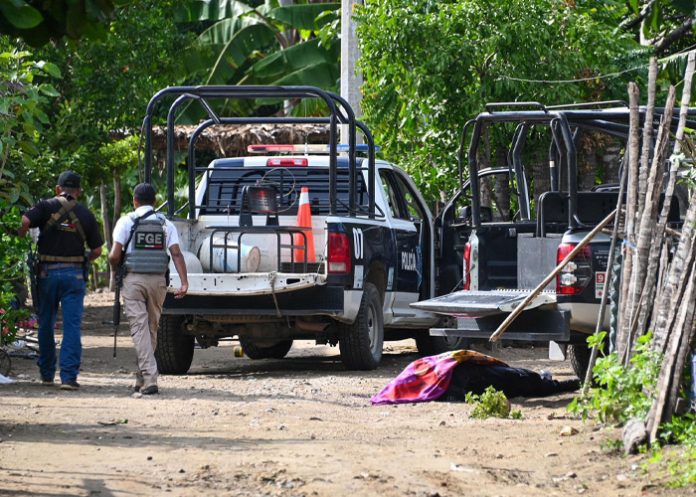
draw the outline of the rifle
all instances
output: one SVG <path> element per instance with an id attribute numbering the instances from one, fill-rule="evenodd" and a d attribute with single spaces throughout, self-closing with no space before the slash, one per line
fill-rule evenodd
<path id="1" fill-rule="evenodd" d="M 32 300 L 32 306 L 35 314 L 38 315 L 39 309 L 38 275 L 39 269 L 39 261 L 38 252 L 31 247 L 30 246 L 27 256 L 27 263 L 29 271 L 30 287 L 30 292 Z"/>
<path id="2" fill-rule="evenodd" d="M 114 304 L 112 310 L 112 320 L 108 321 L 102 321 L 102 325 L 112 325 L 114 328 L 113 358 L 117 357 L 117 334 L 120 323 L 121 312 L 120 293 L 121 288 L 124 275 L 124 265 L 119 265 L 115 272 Z"/>
<path id="3" fill-rule="evenodd" d="M 122 264 L 116 269 L 115 280 L 115 291 L 114 296 L 115 299 L 113 309 L 112 321 L 114 328 L 114 335 L 113 356 L 115 359 L 117 352 L 117 333 L 120 322 L 121 313 L 120 292 L 123 280 L 125 269 L 124 265 Z"/>

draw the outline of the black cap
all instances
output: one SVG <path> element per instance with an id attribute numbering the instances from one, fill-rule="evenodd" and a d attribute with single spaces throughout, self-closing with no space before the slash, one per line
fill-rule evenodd
<path id="1" fill-rule="evenodd" d="M 58 186 L 69 188 L 80 188 L 81 176 L 75 172 L 70 170 L 68 170 L 61 173 L 58 179 Z"/>
<path id="2" fill-rule="evenodd" d="M 135 187 L 134 192 L 134 197 L 139 203 L 149 205 L 153 205 L 155 201 L 156 192 L 152 185 L 148 183 L 140 183 Z"/>

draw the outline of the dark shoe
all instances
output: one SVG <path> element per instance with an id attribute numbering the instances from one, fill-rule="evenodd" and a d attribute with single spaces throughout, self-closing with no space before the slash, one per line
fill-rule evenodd
<path id="1" fill-rule="evenodd" d="M 80 387 L 79 383 L 76 382 L 78 381 L 73 381 L 69 382 L 63 382 L 60 387 L 61 390 L 74 391 L 78 390 Z"/>
<path id="2" fill-rule="evenodd" d="M 137 393 L 138 391 L 139 393 L 142 387 L 141 385 L 134 385 L 133 387 L 133 391 Z"/>
<path id="3" fill-rule="evenodd" d="M 55 384 L 53 379 L 42 378 L 41 380 L 41 384 L 44 386 L 54 386 L 54 384 Z"/>
<path id="4" fill-rule="evenodd" d="M 140 389 L 140 393 L 143 395 L 151 395 L 158 394 L 158 389 L 157 385 L 153 385 Z"/>
<path id="5" fill-rule="evenodd" d="M 576 379 L 571 380 L 555 381 L 556 388 L 558 393 L 565 392 L 570 392 L 575 391 L 580 389 L 581 385 L 581 381 Z"/>

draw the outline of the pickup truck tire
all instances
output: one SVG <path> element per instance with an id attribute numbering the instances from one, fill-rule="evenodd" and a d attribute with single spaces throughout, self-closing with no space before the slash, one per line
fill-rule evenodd
<path id="1" fill-rule="evenodd" d="M 260 346 L 256 344 L 252 340 L 245 338 L 240 338 L 240 342 L 244 355 L 253 360 L 262 359 L 281 359 L 285 357 L 291 348 L 294 340 L 283 340 L 270 346 Z"/>
<path id="2" fill-rule="evenodd" d="M 339 346 L 341 359 L 348 370 L 374 370 L 381 361 L 384 338 L 384 332 L 382 308 L 382 300 L 379 292 L 373 283 L 366 282 L 357 317 L 353 324 L 339 324 Z"/>
<path id="3" fill-rule="evenodd" d="M 568 355 L 570 359 L 571 365 L 574 371 L 580 380 L 584 381 L 589 364 L 591 349 L 587 344 L 572 344 L 568 346 Z M 608 352 L 608 348 L 605 343 L 605 349 L 604 353 Z M 600 351 L 597 357 L 600 357 L 602 352 Z"/>
<path id="4" fill-rule="evenodd" d="M 155 351 L 155 356 L 159 372 L 162 374 L 170 374 L 177 375 L 187 373 L 192 362 L 194 350 L 194 337 L 184 333 L 184 324 L 185 320 L 184 316 L 174 315 L 162 315 L 160 319 L 157 335 L 157 347 Z"/>
<path id="5" fill-rule="evenodd" d="M 427 330 L 422 331 L 415 338 L 418 353 L 422 356 L 428 356 L 437 355 L 446 352 L 470 348 L 470 343 L 469 339 L 462 337 L 450 337 L 430 336 Z"/>

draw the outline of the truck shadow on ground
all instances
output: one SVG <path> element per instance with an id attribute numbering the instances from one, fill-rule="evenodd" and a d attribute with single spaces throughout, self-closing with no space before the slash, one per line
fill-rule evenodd
<path id="1" fill-rule="evenodd" d="M 208 361 L 201 357 L 189 370 L 188 375 L 199 375 L 203 376 L 218 375 L 228 375 L 235 377 L 246 375 L 253 375 L 261 377 L 307 377 L 331 375 L 364 377 L 373 378 L 388 378 L 399 372 L 408 364 L 419 357 L 415 352 L 390 352 L 384 354 L 380 366 L 374 370 L 347 370 L 341 361 L 339 356 L 313 355 L 305 350 L 301 356 L 290 356 L 283 359 L 271 359 L 251 360 L 247 358 L 231 358 L 220 361 L 219 356 Z"/>
<path id="2" fill-rule="evenodd" d="M 132 424 L 121 424 L 105 427 L 96 424 L 62 423 L 37 423 L 30 425 L 13 426 L 12 439 L 26 443 L 33 440 L 41 444 L 57 444 L 68 443 L 72 446 L 97 447 L 120 447 L 126 449 L 142 447 L 166 447 L 172 449 L 194 447 L 203 447 L 207 450 L 218 450 L 228 452 L 247 452 L 255 450 L 263 450 L 263 446 L 280 444 L 285 445 L 315 443 L 321 446 L 322 440 L 311 437 L 310 429 L 301 436 L 279 438 L 276 430 L 269 431 L 267 438 L 235 436 L 228 430 L 222 430 L 209 435 L 195 434 L 188 434 L 182 431 L 172 430 L 170 426 L 136 426 Z M 3 465 L 2 470 L 7 471 L 8 467 Z M 35 438 L 38 433 L 40 437 Z"/>

